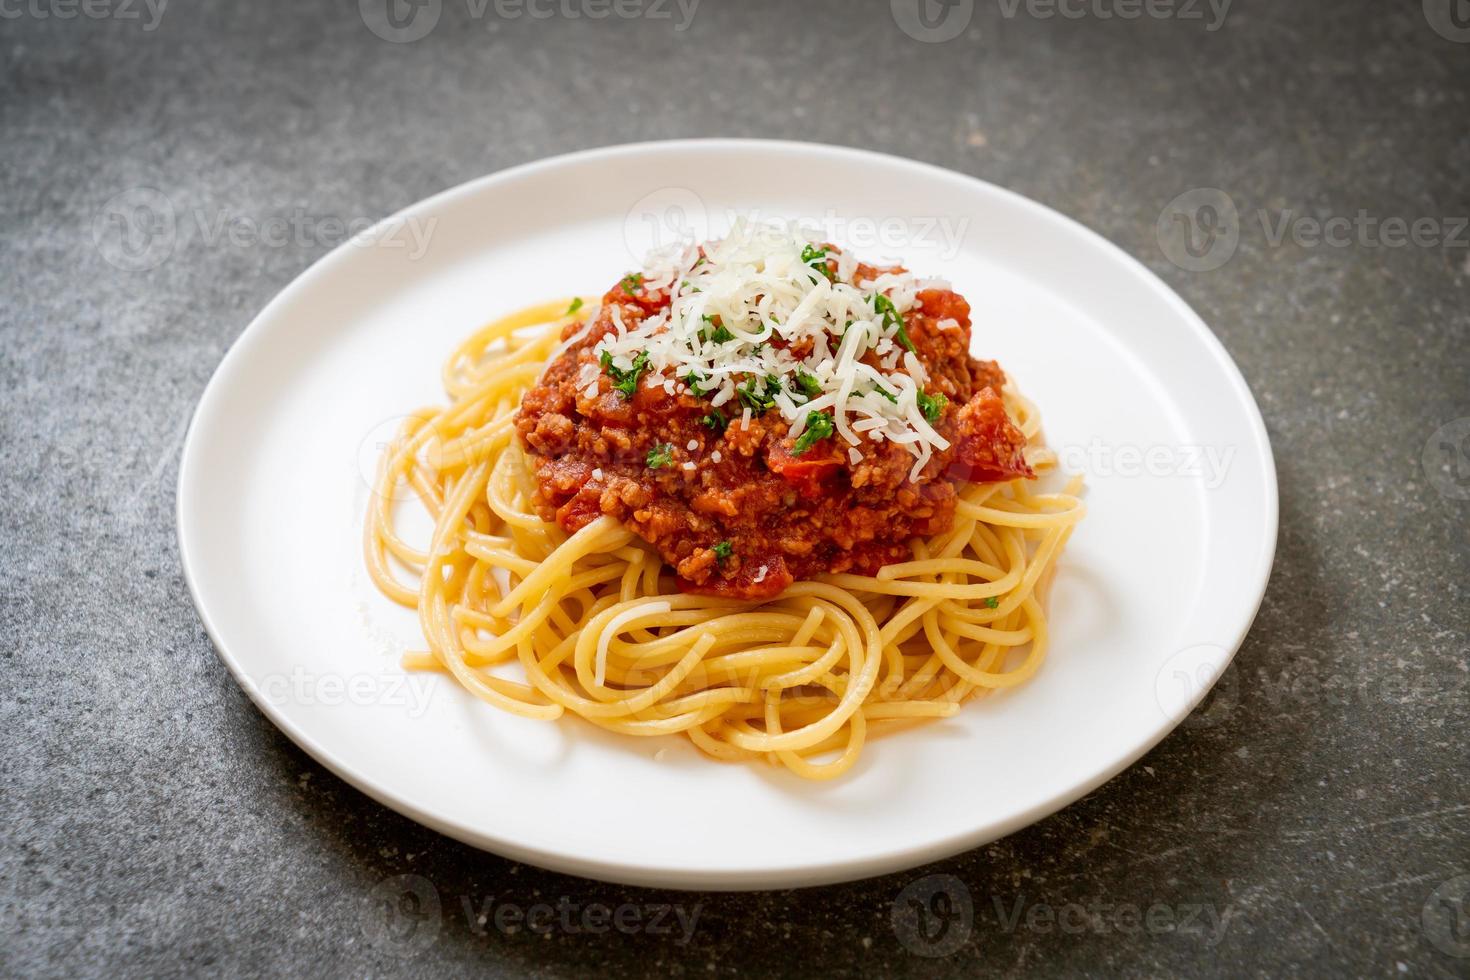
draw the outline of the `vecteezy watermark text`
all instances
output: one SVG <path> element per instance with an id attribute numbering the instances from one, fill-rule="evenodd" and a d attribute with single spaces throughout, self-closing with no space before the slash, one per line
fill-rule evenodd
<path id="1" fill-rule="evenodd" d="M 1146 477 L 1197 479 L 1202 481 L 1206 489 L 1213 490 L 1223 485 L 1236 455 L 1236 447 L 1188 444 L 1116 445 L 1095 438 L 1085 445 L 1068 444 L 1057 447 L 1058 462 L 1064 471 L 1084 473 L 1091 477 L 1128 479 Z"/>
<path id="2" fill-rule="evenodd" d="M 0 20 L 14 21 L 23 19 L 68 21 L 78 19 L 97 21 L 108 20 L 139 23 L 143 32 L 151 32 L 157 29 L 166 11 L 169 0 L 0 0 Z"/>
<path id="3" fill-rule="evenodd" d="M 1470 216 L 1378 215 L 1361 208 L 1349 213 L 1310 215 L 1289 208 L 1280 210 L 1256 209 L 1252 221 L 1244 220 L 1232 196 L 1218 188 L 1194 188 L 1168 202 L 1157 220 L 1156 235 L 1161 252 L 1174 264 L 1189 271 L 1203 272 L 1221 268 L 1233 258 L 1244 236 L 1258 226 L 1262 245 L 1275 249 L 1290 244 L 1300 248 L 1362 249 L 1366 250 L 1416 248 L 1470 249 Z"/>
<path id="4" fill-rule="evenodd" d="M 991 901 L 1002 931 L 1008 933 L 1023 931 L 1045 934 L 1055 932 L 1069 935 L 1118 933 L 1155 935 L 1178 934 L 1198 937 L 1207 947 L 1213 948 L 1223 940 L 1234 912 L 1228 907 L 1222 912 L 1212 903 L 1176 903 L 1153 901 L 1146 904 L 1097 898 L 1069 899 L 1058 902 L 1030 901 L 1023 895 L 1007 898 L 992 894 Z"/>
<path id="5" fill-rule="evenodd" d="M 1069 20 L 1167 20 L 1204 23 L 1206 31 L 1213 32 L 1222 28 L 1234 0 L 993 0 L 1002 18 L 1012 20 L 1022 16 L 1041 21 L 1056 19 Z M 890 0 L 890 11 L 895 24 L 909 37 L 925 43 L 941 43 L 955 39 L 969 28 L 976 9 L 976 0 Z"/>
<path id="6" fill-rule="evenodd" d="M 481 899 L 461 896 L 460 903 L 471 931 L 483 936 L 492 928 L 505 935 L 512 935 L 523 929 L 534 934 L 600 935 L 615 932 L 630 935 L 670 936 L 675 945 L 684 946 L 692 940 L 703 906 L 672 903 L 624 903 L 613 905 L 601 902 L 579 902 L 563 894 L 553 902 L 526 903 L 500 900 L 492 896 Z"/>
<path id="7" fill-rule="evenodd" d="M 951 874 L 933 874 L 915 880 L 901 890 L 892 904 L 891 922 L 898 941 L 914 954 L 932 958 L 951 956 L 969 942 L 980 918 L 993 911 L 995 928 L 1008 935 L 1020 932 L 1074 935 L 1107 933 L 1196 936 L 1209 948 L 1223 941 L 1235 911 L 1228 906 L 1222 911 L 1211 902 L 1177 902 L 1154 899 L 1144 902 L 1087 897 L 1052 897 L 1037 901 L 1026 895 L 989 895 L 989 905 L 977 908 L 968 886 Z"/>
<path id="8" fill-rule="evenodd" d="M 1137 20 L 1142 19 L 1192 21 L 1204 21 L 1205 31 L 1219 31 L 1228 16 L 1233 0 L 996 0 L 1003 18 L 1014 19 L 1020 14 L 1039 20 L 1058 18 L 1069 20 L 1093 19 L 1100 20 Z"/>
<path id="9" fill-rule="evenodd" d="M 462 0 L 466 17 L 471 21 L 566 20 L 641 20 L 671 24 L 674 31 L 682 33 L 692 24 L 701 0 Z M 358 0 L 359 17 L 374 35 L 392 43 L 410 43 L 427 37 L 439 23 L 445 8 L 445 0 Z"/>
<path id="10" fill-rule="evenodd" d="M 628 936 L 647 936 L 687 947 L 695 934 L 703 908 L 702 903 L 584 901 L 565 894 L 551 900 L 460 895 L 455 903 L 446 903 L 433 883 L 421 875 L 405 874 L 384 879 L 363 898 L 362 933 L 373 946 L 408 957 L 432 945 L 441 931 L 446 908 L 458 908 L 470 933 L 486 937 L 493 931 L 509 937 L 524 932 L 539 936 L 562 935 L 596 937 L 616 933 Z"/>
<path id="11" fill-rule="evenodd" d="M 344 706 L 382 706 L 403 709 L 409 718 L 421 718 L 428 712 L 433 696 L 437 689 L 434 675 L 393 670 L 382 673 L 355 673 L 311 672 L 298 665 L 288 673 L 274 673 L 256 677 L 244 676 L 241 683 L 255 699 L 273 705 L 297 704 L 334 708 Z"/>
<path id="12" fill-rule="evenodd" d="M 924 250 L 940 261 L 955 259 L 961 250 L 972 220 L 965 214 L 918 214 L 852 215 L 829 209 L 821 213 L 797 215 L 764 213 L 757 209 L 710 209 L 696 191 L 682 187 L 664 187 L 646 193 L 627 210 L 624 223 L 625 243 L 633 260 L 640 262 L 649 250 L 691 244 L 726 236 L 737 221 L 743 220 L 759 232 L 768 232 L 776 237 L 797 235 L 813 243 L 829 243 L 873 257 L 894 257 Z"/>
<path id="13" fill-rule="evenodd" d="M 318 214 L 299 206 L 274 214 L 252 215 L 229 208 L 195 208 L 179 211 L 165 194 L 155 188 L 139 187 L 112 196 L 97 213 L 93 227 L 94 243 L 106 262 L 126 271 L 143 271 L 158 267 L 172 255 L 181 242 L 211 248 L 221 247 L 242 248 L 333 247 L 348 242 L 355 246 L 402 249 L 411 261 L 426 254 L 438 220 L 410 215 L 381 220 L 365 217 Z"/>

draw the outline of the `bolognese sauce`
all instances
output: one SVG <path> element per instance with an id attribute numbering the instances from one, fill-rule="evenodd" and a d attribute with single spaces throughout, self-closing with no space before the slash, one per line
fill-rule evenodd
<path id="1" fill-rule="evenodd" d="M 953 522 L 957 482 L 996 482 L 1034 475 L 1024 456 L 1026 439 L 1007 414 L 1000 394 L 1007 378 L 997 363 L 970 357 L 970 304 L 945 284 L 917 280 L 900 267 L 866 266 L 830 245 L 796 242 L 752 249 L 748 240 L 742 252 L 725 255 L 719 243 L 694 248 L 665 268 L 630 274 L 608 291 L 588 320 L 567 325 L 561 349 L 523 401 L 515 424 L 536 472 L 538 511 L 572 533 L 604 514 L 614 517 L 656 549 L 686 591 L 745 599 L 775 597 L 793 581 L 831 572 L 875 573 L 882 566 L 911 559 L 910 539 L 943 533 Z"/>

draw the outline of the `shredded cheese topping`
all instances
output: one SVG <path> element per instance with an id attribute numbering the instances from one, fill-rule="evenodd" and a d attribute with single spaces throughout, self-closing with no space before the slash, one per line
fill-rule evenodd
<path id="1" fill-rule="evenodd" d="M 588 397 L 596 397 L 599 376 L 608 365 L 620 372 L 638 371 L 642 360 L 641 386 L 662 386 L 670 395 L 690 391 L 746 428 L 753 414 L 776 411 L 790 424 L 789 436 L 798 440 L 816 414 L 825 414 L 836 438 L 850 447 L 887 440 L 903 446 L 916 458 L 909 478 L 915 479 L 934 453 L 950 445 L 933 427 L 920 403 L 929 377 L 904 331 L 904 315 L 915 308 L 917 294 L 925 288 L 948 288 L 947 283 L 884 270 L 871 280 L 856 281 L 858 260 L 846 252 L 830 252 L 784 227 L 752 224 L 741 218 L 724 240 L 655 251 L 648 256 L 642 273 L 624 280 L 625 291 L 669 292 L 670 306 L 634 326 L 625 323 L 618 307 L 612 307 L 613 332 L 596 344 L 594 363 L 584 365 L 579 380 Z M 861 451 L 849 448 L 848 457 L 855 466 Z"/>

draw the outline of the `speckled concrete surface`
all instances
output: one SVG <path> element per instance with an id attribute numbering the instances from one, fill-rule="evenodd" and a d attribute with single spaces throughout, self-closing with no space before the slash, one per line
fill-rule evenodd
<path id="1" fill-rule="evenodd" d="M 1164 7 L 1088 0 L 1079 18 L 1041 16 L 1050 6 L 1006 0 L 932 7 L 926 28 L 907 3 L 719 3 L 688 5 L 623 6 L 643 17 L 567 17 L 601 8 L 569 0 L 548 19 L 502 17 L 520 6 L 429 0 L 443 15 L 422 40 L 390 43 L 381 1 L 144 4 L 142 0 L 8 0 L 0 5 L 0 480 L 5 488 L 0 556 L 0 826 L 0 975 L 432 975 L 475 968 L 494 975 L 783 974 L 1470 975 L 1470 676 L 1467 672 L 1470 478 L 1470 36 L 1445 0 L 1192 3 L 1170 16 L 1103 17 Z M 1280 465 L 1282 524 L 1275 574 L 1254 630 L 1208 711 L 1093 796 L 1011 838 L 937 866 L 849 886 L 773 894 L 679 895 L 604 885 L 514 865 L 446 840 L 371 802 L 301 754 L 254 709 L 217 660 L 186 595 L 174 541 L 173 489 L 184 422 L 220 356 L 260 306 L 328 248 L 328 241 L 232 242 L 184 227 L 164 259 L 129 250 L 108 216 L 152 187 L 181 213 L 372 218 L 481 173 L 579 147 L 690 135 L 762 135 L 849 144 L 909 155 L 990 179 L 1075 216 L 1144 261 L 1192 302 L 1233 353 L 1261 403 Z M 1199 188 L 1193 251 L 1155 229 L 1178 196 Z M 1362 214 L 1374 220 L 1315 243 L 1310 222 Z M 1396 247 L 1391 218 L 1419 224 L 1419 241 Z M 1240 235 L 1208 236 L 1230 205 Z M 914 920 L 911 897 L 944 915 Z"/>

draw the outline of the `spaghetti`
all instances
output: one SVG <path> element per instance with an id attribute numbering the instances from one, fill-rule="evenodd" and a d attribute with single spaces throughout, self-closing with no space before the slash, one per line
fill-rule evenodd
<path id="1" fill-rule="evenodd" d="M 524 397 L 592 311 L 561 300 L 495 321 L 462 343 L 443 368 L 450 404 L 413 413 L 381 458 L 365 525 L 365 554 L 371 576 L 386 596 L 417 611 L 428 649 L 404 656 L 405 668 L 448 672 L 465 689 L 494 706 L 524 717 L 551 720 L 570 713 L 611 731 L 634 736 L 683 735 L 718 760 L 766 760 L 810 779 L 831 779 L 851 769 L 867 740 L 879 732 L 954 715 L 968 700 L 1027 681 L 1042 664 L 1049 641 L 1043 598 L 1063 545 L 1084 512 L 1078 476 L 1057 492 L 1042 492 L 1033 478 L 959 485 L 949 530 L 907 542 L 907 560 L 885 564 L 873 574 L 829 573 L 794 581 L 772 598 L 752 600 L 682 591 L 660 554 L 620 521 L 603 513 L 571 533 L 539 513 L 534 463 L 517 437 L 516 416 Z M 1001 393 L 1006 412 L 1026 439 L 1026 460 L 1039 476 L 1055 470 L 1055 457 L 1039 443 L 1040 421 L 1034 406 L 1007 384 Z M 434 521 L 427 544 L 412 544 L 396 529 L 397 502 L 407 486 Z"/>

